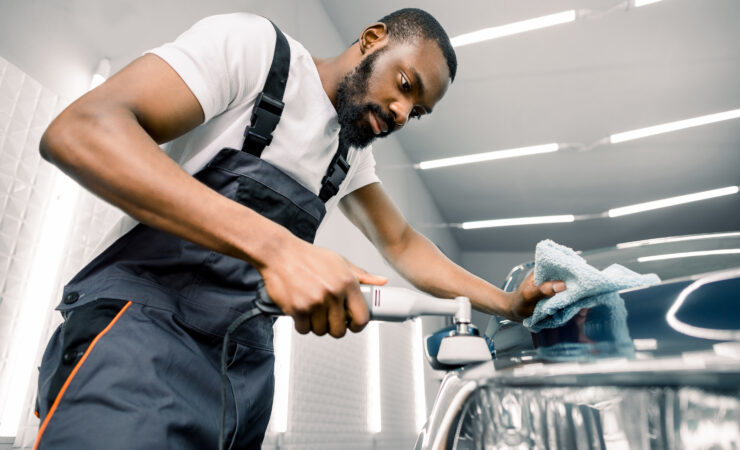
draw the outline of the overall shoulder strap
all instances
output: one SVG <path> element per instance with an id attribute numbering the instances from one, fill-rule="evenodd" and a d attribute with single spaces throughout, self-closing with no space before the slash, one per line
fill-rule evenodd
<path id="1" fill-rule="evenodd" d="M 245 129 L 242 150 L 260 158 L 265 147 L 271 144 L 274 131 L 280 120 L 284 106 L 283 97 L 289 73 L 290 63 L 290 48 L 285 36 L 275 24 L 271 22 L 276 32 L 276 41 L 274 55 L 263 90 L 256 98 L 249 126 Z M 329 166 L 325 175 L 322 180 L 319 196 L 320 200 L 325 203 L 338 193 L 341 184 L 347 176 L 350 166 L 347 160 L 349 147 L 345 145 L 340 145 Z"/>
<path id="2" fill-rule="evenodd" d="M 275 24 L 271 22 L 276 32 L 276 39 L 274 55 L 272 61 L 263 90 L 256 98 L 249 126 L 245 129 L 242 150 L 260 158 L 263 149 L 270 144 L 273 138 L 272 134 L 279 122 L 284 108 L 283 96 L 289 73 L 290 63 L 290 47 L 285 36 Z"/>
<path id="3" fill-rule="evenodd" d="M 340 185 L 344 180 L 349 172 L 350 166 L 347 160 L 349 149 L 347 145 L 340 142 L 339 146 L 329 166 L 325 175 L 322 180 L 319 196 L 320 200 L 325 203 L 338 193 Z"/>

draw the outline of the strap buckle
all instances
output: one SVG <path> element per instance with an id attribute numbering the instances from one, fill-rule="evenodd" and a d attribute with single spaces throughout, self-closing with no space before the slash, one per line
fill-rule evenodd
<path id="1" fill-rule="evenodd" d="M 272 134 L 280 120 L 284 107 L 284 102 L 276 99 L 262 92 L 256 98 L 250 121 L 250 126 L 246 128 L 244 134 L 246 142 L 264 147 L 270 144 L 273 138 Z"/>
<path id="2" fill-rule="evenodd" d="M 322 201 L 325 202 L 339 192 L 339 188 L 349 172 L 350 166 L 340 152 L 337 152 L 333 158 L 325 176 L 323 176 L 321 190 L 319 196 Z"/>

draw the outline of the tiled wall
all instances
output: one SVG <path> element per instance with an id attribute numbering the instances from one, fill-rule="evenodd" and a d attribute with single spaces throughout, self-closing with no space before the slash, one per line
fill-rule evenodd
<path id="1" fill-rule="evenodd" d="M 42 162 L 37 149 L 40 137 L 57 107 L 57 97 L 0 57 L 0 371 L 4 368 L 4 358 L 8 351 L 9 334 L 13 331 L 14 321 L 30 266 L 35 240 L 40 224 L 44 202 L 49 193 L 49 178 L 51 167 Z"/>
<path id="2" fill-rule="evenodd" d="M 55 175 L 50 165 L 42 161 L 38 152 L 38 143 L 41 135 L 52 118 L 59 110 L 62 103 L 57 95 L 42 86 L 4 59 L 0 58 L 0 375 L 12 374 L 15 368 L 7 365 L 11 334 L 19 328 L 19 313 L 31 271 L 40 229 L 44 218 L 44 209 L 51 194 L 51 187 Z M 10 392 L 0 392 L 0 412 L 6 403 Z M 40 321 L 49 316 L 41 312 Z"/>

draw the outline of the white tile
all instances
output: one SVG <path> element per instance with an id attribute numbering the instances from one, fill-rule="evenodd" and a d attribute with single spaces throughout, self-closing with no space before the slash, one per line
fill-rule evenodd
<path id="1" fill-rule="evenodd" d="M 0 172 L 0 193 L 7 195 L 11 192 L 13 184 L 13 178 L 7 174 Z"/>

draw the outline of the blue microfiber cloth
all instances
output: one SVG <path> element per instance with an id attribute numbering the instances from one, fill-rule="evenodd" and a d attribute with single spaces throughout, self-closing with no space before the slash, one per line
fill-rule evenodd
<path id="1" fill-rule="evenodd" d="M 538 303 L 532 316 L 524 320 L 523 325 L 534 333 L 546 328 L 555 328 L 565 323 L 583 308 L 588 308 L 604 304 L 608 305 L 615 298 L 611 294 L 620 290 L 656 284 L 661 281 L 656 274 L 639 274 L 615 263 L 601 271 L 591 266 L 573 250 L 549 240 L 545 240 L 537 243 L 535 255 L 535 270 L 534 281 L 537 286 L 545 281 L 562 280 L 566 285 L 566 290 Z"/>

